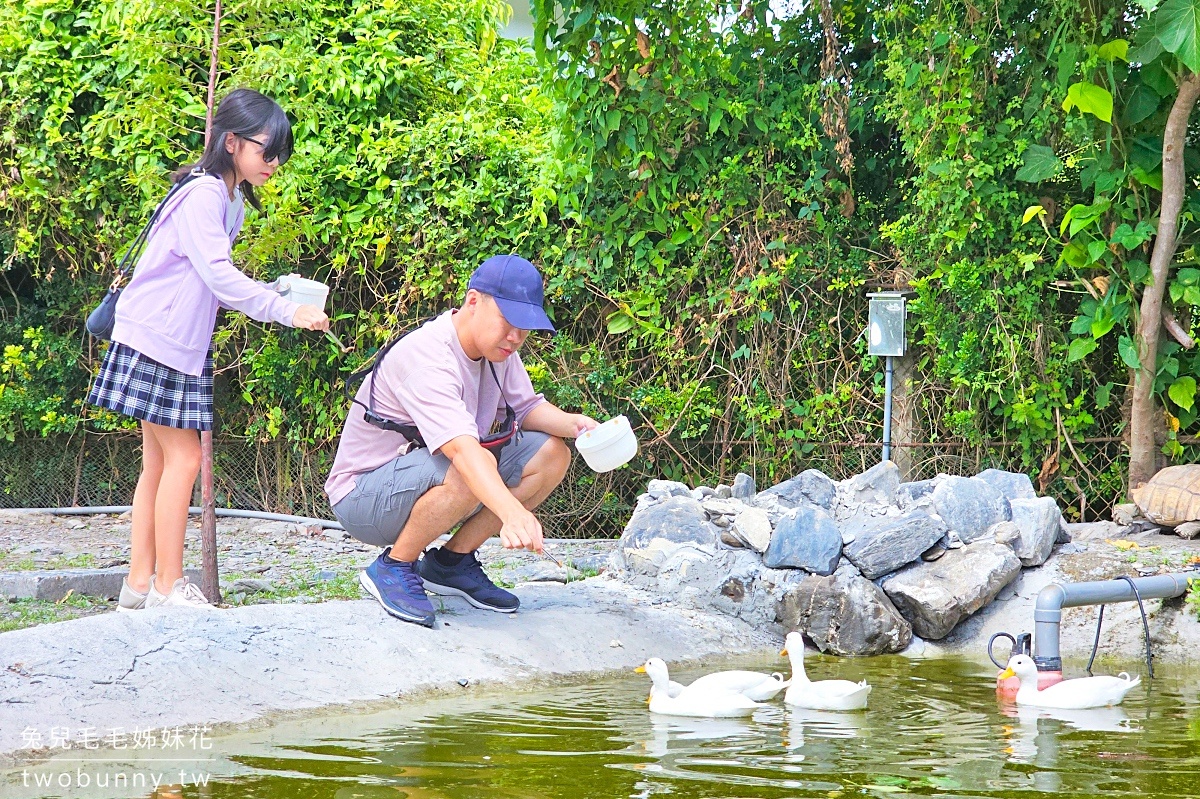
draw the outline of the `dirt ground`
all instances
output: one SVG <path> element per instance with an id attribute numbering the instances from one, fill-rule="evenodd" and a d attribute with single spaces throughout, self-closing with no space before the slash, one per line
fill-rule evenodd
<path id="1" fill-rule="evenodd" d="M 362 544 L 343 532 L 285 522 L 217 518 L 218 565 L 224 601 L 229 605 L 273 603 L 305 603 L 362 597 L 356 575 L 379 554 L 379 548 Z M 129 563 L 130 515 L 67 516 L 0 511 L 0 572 L 78 568 L 122 567 Z M 616 541 L 552 541 L 546 550 L 561 563 L 529 552 L 504 550 L 495 539 L 480 550 L 480 558 L 492 579 L 505 586 L 538 581 L 569 582 L 602 572 Z M 0 632 L 107 611 L 116 603 L 84 597 L 71 597 L 60 604 L 23 600 L 0 605 Z M 201 549 L 199 517 L 191 517 L 187 532 L 184 568 L 200 569 Z"/>

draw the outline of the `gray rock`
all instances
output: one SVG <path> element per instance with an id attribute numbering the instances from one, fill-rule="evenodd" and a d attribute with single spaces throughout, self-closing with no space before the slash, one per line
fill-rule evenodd
<path id="1" fill-rule="evenodd" d="M 747 501 L 753 498 L 756 492 L 756 484 L 754 479 L 751 475 L 744 473 L 737 473 L 731 490 L 733 498 L 739 499 Z"/>
<path id="2" fill-rule="evenodd" d="M 722 536 L 724 536 L 724 530 L 728 528 L 732 525 L 732 517 L 720 513 L 719 515 L 711 516 L 710 521 L 719 528 L 722 528 Z"/>
<path id="3" fill-rule="evenodd" d="M 941 480 L 930 495 L 934 510 L 945 522 L 950 530 L 955 531 L 966 544 L 983 537 L 992 525 L 1012 518 L 1008 500 L 994 487 L 980 479 L 948 476 Z"/>
<path id="4" fill-rule="evenodd" d="M 1010 521 L 1005 521 L 992 526 L 989 530 L 985 539 L 989 537 L 997 543 L 1007 546 L 1015 552 L 1021 543 L 1021 530 L 1018 525 Z"/>
<path id="5" fill-rule="evenodd" d="M 273 591 L 273 584 L 267 580 L 252 578 L 241 578 L 233 582 L 231 589 L 235 594 L 240 594 L 244 597 L 248 595 L 259 593 L 267 593 Z"/>
<path id="6" fill-rule="evenodd" d="M 721 498 L 713 496 L 701 500 L 701 505 L 708 515 L 711 517 L 722 515 L 733 517 L 745 509 L 746 505 L 739 500 L 728 498 Z"/>
<path id="7" fill-rule="evenodd" d="M 713 488 L 706 486 L 699 486 L 691 492 L 692 497 L 698 500 L 702 500 L 708 497 L 715 496 L 716 492 Z"/>
<path id="8" fill-rule="evenodd" d="M 981 540 L 957 550 L 948 551 L 940 560 L 931 563 L 919 562 L 883 580 L 881 587 L 902 615 L 910 622 L 915 633 L 928 640 L 938 640 L 948 635 L 959 622 L 988 604 L 1021 573 L 1021 564 L 1015 553 L 1007 546 L 990 541 Z"/>
<path id="9" fill-rule="evenodd" d="M 777 618 L 785 630 L 798 630 L 806 634 L 821 651 L 848 656 L 865 656 L 903 651 L 911 641 L 912 627 L 900 614 L 884 592 L 875 584 L 850 570 L 840 571 L 829 577 L 808 576 L 788 589 L 776 605 Z"/>
<path id="10" fill-rule="evenodd" d="M 13 600 L 18 599 L 35 599 L 56 602 L 64 598 L 69 593 L 107 599 L 118 599 L 122 580 L 128 573 L 128 567 L 115 567 L 100 569 L 34 570 L 10 572 L 0 572 L 0 596 Z M 200 584 L 201 576 L 197 569 L 188 569 L 184 573 L 193 581 Z"/>
<path id="11" fill-rule="evenodd" d="M 322 570 L 317 575 L 317 580 L 320 582 L 327 582 L 335 579 L 339 576 L 336 571 L 328 570 Z"/>
<path id="12" fill-rule="evenodd" d="M 637 509 L 626 526 L 620 541 L 620 547 L 624 550 L 647 548 L 655 538 L 676 543 L 690 543 L 715 546 L 719 537 L 716 528 L 708 522 L 703 505 L 689 496 L 671 496 L 658 503 Z"/>
<path id="13" fill-rule="evenodd" d="M 800 568 L 817 575 L 831 575 L 837 567 L 842 553 L 842 538 L 835 522 L 823 509 L 814 506 L 794 508 L 782 518 L 770 538 L 770 545 L 764 553 L 764 564 L 770 568 Z"/>
<path id="14" fill-rule="evenodd" d="M 554 563 L 546 561 L 538 561 L 521 568 L 513 573 L 510 578 L 515 584 L 535 582 L 548 582 L 565 583 L 569 581 L 583 579 L 584 575 L 575 569 L 566 566 L 561 567 Z"/>
<path id="15" fill-rule="evenodd" d="M 775 502 L 787 509 L 801 505 L 813 505 L 826 509 L 832 506 L 836 492 L 836 484 L 819 470 L 809 469 L 794 477 L 756 494 L 754 504 L 764 507 Z"/>
<path id="16" fill-rule="evenodd" d="M 732 498 L 732 487 L 727 485 L 721 484 L 716 487 L 715 492 L 716 497 L 724 499 Z"/>
<path id="17" fill-rule="evenodd" d="M 775 604 L 761 559 L 754 553 L 744 549 L 708 551 L 693 547 L 681 547 L 663 562 L 658 574 L 655 589 L 660 595 L 672 597 L 684 606 L 709 607 L 761 626 L 774 620 Z"/>
<path id="18" fill-rule="evenodd" d="M 898 486 L 896 493 L 896 503 L 902 509 L 906 509 L 922 499 L 929 496 L 937 485 L 938 479 L 903 483 Z"/>
<path id="19" fill-rule="evenodd" d="M 1041 565 L 1048 559 L 1059 535 L 1062 515 L 1054 499 L 1050 497 L 1028 499 L 1017 499 L 1010 502 L 1012 521 L 1020 530 L 1020 542 L 1016 548 L 1016 553 L 1023 565 L 1029 567 Z"/>
<path id="20" fill-rule="evenodd" d="M 1055 545 L 1064 545 L 1070 543 L 1073 539 L 1064 517 L 1063 518 L 1060 512 L 1059 523 L 1059 530 L 1055 540 Z"/>
<path id="21" fill-rule="evenodd" d="M 843 548 L 845 555 L 861 572 L 866 579 L 872 580 L 889 573 L 913 561 L 948 532 L 945 523 L 921 509 L 913 509 L 897 517 L 886 516 L 867 519 L 848 526 L 855 539 Z"/>
<path id="22" fill-rule="evenodd" d="M 1037 497 L 1032 481 L 1027 474 L 1004 471 L 996 469 L 986 469 L 975 477 L 987 483 L 996 489 L 1006 498 L 1011 501 L 1019 499 L 1033 499 Z"/>
<path id="23" fill-rule="evenodd" d="M 1100 521 L 1098 522 L 1076 523 L 1065 523 L 1068 532 L 1074 541 L 1101 540 L 1111 538 L 1121 538 L 1130 532 L 1128 525 L 1110 521 Z"/>
<path id="24" fill-rule="evenodd" d="M 734 548 L 742 548 L 746 546 L 745 542 L 730 529 L 722 529 L 720 536 L 721 543 Z"/>
<path id="25" fill-rule="evenodd" d="M 691 496 L 691 489 L 681 482 L 665 480 L 650 480 L 647 489 L 647 493 L 653 498 L 659 500 L 674 496 Z"/>
<path id="26" fill-rule="evenodd" d="M 759 508 L 751 507 L 746 507 L 738 515 L 733 522 L 732 531 L 746 546 L 761 554 L 766 551 L 772 540 L 772 525 L 767 512 Z"/>
<path id="27" fill-rule="evenodd" d="M 883 461 L 868 470 L 845 481 L 840 484 L 840 492 L 848 503 L 889 505 L 894 503 L 901 480 L 899 469 L 893 461 Z"/>
<path id="28" fill-rule="evenodd" d="M 586 576 L 588 574 L 603 574 L 608 570 L 610 562 L 611 555 L 607 553 L 600 553 L 598 554 L 588 555 L 575 558 L 570 558 L 566 565 L 572 566 Z"/>

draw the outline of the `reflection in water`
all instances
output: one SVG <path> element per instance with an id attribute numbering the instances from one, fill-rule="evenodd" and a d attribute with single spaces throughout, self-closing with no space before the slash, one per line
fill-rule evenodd
<path id="1" fill-rule="evenodd" d="M 783 745 L 789 750 L 794 750 L 805 746 L 807 735 L 812 738 L 852 738 L 859 734 L 864 714 L 857 712 L 838 712 L 822 711 L 786 706 L 786 717 L 787 735 Z"/>
<path id="2" fill-rule="evenodd" d="M 916 661 L 886 657 L 844 664 L 829 658 L 821 667 L 839 677 L 866 677 L 875 687 L 869 709 L 855 712 L 810 711 L 773 702 L 746 719 L 675 718 L 648 714 L 644 683 L 636 675 L 535 693 L 483 696 L 470 692 L 451 698 L 408 704 L 384 712 L 292 721 L 215 740 L 209 795 L 226 799 L 301 797 L 308 799 L 522 799 L 526 797 L 620 799 L 668 794 L 674 799 L 751 796 L 766 799 L 897 794 L 1000 799 L 1040 799 L 1054 794 L 1159 799 L 1195 797 L 1200 777 L 1200 708 L 1189 675 L 1160 676 L 1152 690 L 1116 708 L 1049 710 L 996 704 L 993 670 L 958 660 Z M 0 797 L 18 799 L 56 795 L 21 785 L 20 770 L 0 775 Z M 39 768 L 62 771 L 80 764 L 50 761 Z M 188 787 L 180 799 L 203 799 L 204 793 Z M 96 794 L 66 790 L 58 795 L 79 799 Z M 734 667 L 771 668 L 764 663 L 737 662 Z M 130 768 L 148 769 L 152 764 L 131 762 Z"/>

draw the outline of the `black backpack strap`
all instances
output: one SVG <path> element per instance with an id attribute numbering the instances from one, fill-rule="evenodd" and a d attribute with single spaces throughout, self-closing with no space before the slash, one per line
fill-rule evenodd
<path id="1" fill-rule="evenodd" d="M 379 415 L 374 411 L 374 393 L 377 371 L 390 350 L 411 332 L 436 318 L 436 315 L 424 320 L 414 328 L 402 333 L 390 341 L 377 351 L 370 366 L 355 371 L 347 377 L 343 387 L 344 392 L 351 402 L 363 408 L 365 421 L 374 426 L 384 430 L 400 433 L 418 449 L 426 446 L 416 425 L 407 425 Z M 356 392 L 350 389 L 369 375 L 371 379 L 366 405 L 357 399 Z"/>
<path id="2" fill-rule="evenodd" d="M 174 184 L 152 213 L 147 223 L 134 240 L 119 263 L 117 274 L 109 288 L 115 289 L 119 287 L 128 273 L 135 265 L 148 238 L 150 232 L 170 199 L 187 183 L 208 173 L 201 170 L 194 170 Z"/>

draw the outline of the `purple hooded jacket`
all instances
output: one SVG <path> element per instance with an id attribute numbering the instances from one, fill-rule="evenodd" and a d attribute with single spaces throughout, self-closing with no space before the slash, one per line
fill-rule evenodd
<path id="1" fill-rule="evenodd" d="M 290 326 L 298 305 L 240 272 L 231 262 L 231 246 L 242 226 L 244 211 L 239 202 L 233 209 L 225 182 L 212 174 L 193 179 L 173 196 L 151 231 L 132 278 L 118 299 L 112 341 L 127 345 L 154 360 L 186 374 L 199 376 L 211 344 L 218 308 L 222 306 L 238 310 L 256 320 Z M 232 227 L 227 229 L 227 212 L 232 214 Z"/>

